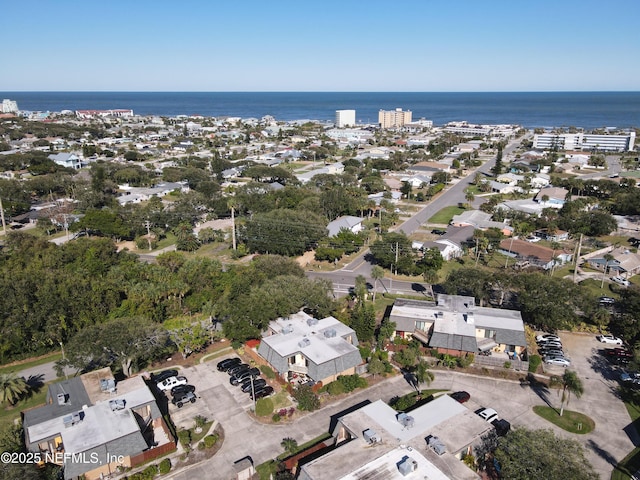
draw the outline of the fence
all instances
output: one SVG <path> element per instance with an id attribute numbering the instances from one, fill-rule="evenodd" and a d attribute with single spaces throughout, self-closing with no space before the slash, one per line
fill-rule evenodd
<path id="1" fill-rule="evenodd" d="M 170 442 L 148 450 L 130 458 L 131 466 L 133 468 L 137 466 L 145 463 L 157 458 L 165 455 L 176 450 L 176 443 L 172 441 Z"/>
<path id="2" fill-rule="evenodd" d="M 519 371 L 528 371 L 529 366 L 529 362 L 517 359 L 510 359 L 506 357 L 506 355 L 497 354 L 496 356 L 486 356 L 476 355 L 473 362 L 477 365 L 482 365 L 487 366 L 504 368 L 506 362 L 510 362 L 511 366 L 510 368 Z"/>

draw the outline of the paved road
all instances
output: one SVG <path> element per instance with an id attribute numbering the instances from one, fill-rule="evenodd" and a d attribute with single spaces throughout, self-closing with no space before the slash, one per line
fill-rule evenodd
<path id="1" fill-rule="evenodd" d="M 640 442 L 623 404 L 616 396 L 616 372 L 602 358 L 598 351 L 601 346 L 592 335 L 561 334 L 565 349 L 572 358 L 572 366 L 584 383 L 585 394 L 579 399 L 572 397 L 566 408 L 585 413 L 596 421 L 596 429 L 588 435 L 570 434 L 554 426 L 534 413 L 531 407 L 549 403 L 558 408 L 560 404 L 560 397 L 557 390 L 538 391 L 528 387 L 523 387 L 517 382 L 437 370 L 431 388 L 467 391 L 472 395 L 467 407 L 474 410 L 482 406 L 494 407 L 502 418 L 509 420 L 515 426 L 524 426 L 531 429 L 545 428 L 553 430 L 556 435 L 576 439 L 586 447 L 587 457 L 602 479 L 609 478 L 614 465 L 625 457 Z M 216 478 L 225 479 L 235 478 L 232 463 L 247 455 L 251 456 L 256 466 L 282 453 L 281 438 L 293 437 L 300 445 L 328 431 L 331 416 L 363 401 L 388 400 L 393 397 L 413 390 L 400 375 L 384 381 L 364 391 L 356 392 L 341 401 L 304 416 L 289 424 L 265 425 L 256 421 L 245 412 L 252 405 L 247 396 L 228 384 L 228 376 L 215 371 L 215 364 L 211 362 L 183 371 L 197 385 L 207 385 L 199 390 L 200 400 L 192 406 L 193 412 L 183 411 L 178 422 L 191 426 L 193 414 L 203 414 L 219 420 L 225 429 L 225 443 L 216 456 L 200 464 L 177 471 L 167 478 L 178 480 L 198 478 L 211 478 L 211 472 L 216 472 Z"/>
<path id="2" fill-rule="evenodd" d="M 410 218 L 400 225 L 396 230 L 409 235 L 417 230 L 442 208 L 466 202 L 464 191 L 472 182 L 477 172 L 487 174 L 495 163 L 495 157 L 484 163 L 478 168 L 449 187 Z M 334 285 L 334 293 L 346 293 L 349 287 L 355 286 L 355 277 L 362 274 L 372 285 L 371 269 L 374 265 L 365 259 L 370 250 L 366 249 L 346 266 L 336 272 L 307 272 L 308 278 L 324 278 L 330 280 Z M 396 293 L 405 293 L 412 294 L 416 292 L 411 282 L 404 282 L 384 280 L 384 285 L 380 285 L 377 291 L 392 291 Z M 502 152 L 504 157 L 510 154 L 519 146 L 522 139 L 517 139 L 509 143 Z"/>

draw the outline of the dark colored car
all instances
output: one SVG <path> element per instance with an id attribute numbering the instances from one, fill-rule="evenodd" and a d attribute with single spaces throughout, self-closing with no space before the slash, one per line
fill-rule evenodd
<path id="1" fill-rule="evenodd" d="M 187 392 L 195 392 L 195 386 L 187 384 L 188 385 L 180 385 L 176 386 L 171 389 L 171 393 L 172 397 L 175 397 Z"/>
<path id="2" fill-rule="evenodd" d="M 217 366 L 217 370 L 220 371 L 225 371 L 232 367 L 239 365 L 241 363 L 241 359 L 237 357 L 232 357 L 234 358 L 228 358 L 218 362 Z"/>
<path id="3" fill-rule="evenodd" d="M 498 436 L 505 436 L 510 430 L 510 424 L 511 423 L 506 420 L 502 419 L 497 419 L 491 422 L 495 429 Z"/>
<path id="4" fill-rule="evenodd" d="M 231 376 L 232 376 L 244 370 L 248 370 L 250 368 L 248 364 L 241 363 L 241 364 L 234 366 L 233 366 L 228 369 L 227 368 L 227 373 Z"/>
<path id="5" fill-rule="evenodd" d="M 244 381 L 241 385 L 241 391 L 247 393 L 252 391 L 256 391 L 262 389 L 262 387 L 266 386 L 266 380 L 262 379 L 255 379 L 252 383 L 250 378 Z"/>
<path id="6" fill-rule="evenodd" d="M 250 392 L 249 394 L 252 399 L 257 399 L 266 397 L 274 393 L 274 388 L 268 385 L 263 388 L 257 391 L 252 395 Z"/>
<path id="7" fill-rule="evenodd" d="M 177 395 L 172 398 L 172 403 L 178 407 L 179 408 L 181 408 L 184 404 L 189 402 L 191 403 L 195 403 L 196 399 L 195 393 L 191 392 L 184 392 L 178 395 Z"/>
<path id="8" fill-rule="evenodd" d="M 468 392 L 464 391 L 460 391 L 450 394 L 451 398 L 452 398 L 460 403 L 464 403 L 470 400 L 470 395 Z"/>
<path id="9" fill-rule="evenodd" d="M 159 383 L 169 378 L 174 376 L 178 376 L 178 371 L 174 369 L 168 369 L 170 370 L 165 370 L 155 374 L 152 374 L 151 377 L 152 381 L 156 383 Z"/>
<path id="10" fill-rule="evenodd" d="M 239 385 L 251 377 L 256 377 L 260 375 L 259 369 L 254 367 L 250 369 L 244 370 L 230 377 L 230 383 L 235 386 Z"/>
<path id="11" fill-rule="evenodd" d="M 446 230 L 438 229 L 434 229 L 430 232 L 433 234 L 438 235 L 444 235 L 446 234 Z"/>

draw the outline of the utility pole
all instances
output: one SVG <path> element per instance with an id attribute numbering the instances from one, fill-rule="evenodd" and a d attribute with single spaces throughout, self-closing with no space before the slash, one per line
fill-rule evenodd
<path id="1" fill-rule="evenodd" d="M 236 249 L 236 239 L 235 218 L 235 209 L 233 205 L 231 207 L 232 231 L 232 245 L 234 252 Z"/>
<path id="2" fill-rule="evenodd" d="M 395 274 L 397 274 L 397 267 L 399 251 L 399 246 L 398 242 L 396 242 L 395 257 Z"/>
<path id="3" fill-rule="evenodd" d="M 577 251 L 575 259 L 574 269 L 573 276 L 573 281 L 575 284 L 577 272 L 580 255 L 581 250 L 581 246 L 583 238 L 583 234 L 580 234 L 580 237 L 579 242 L 577 247 Z"/>
<path id="4" fill-rule="evenodd" d="M 4 210 L 2 202 L 2 200 L 0 197 L 0 215 L 2 224 L 3 232 L 6 240 L 7 232 L 5 218 L 4 214 Z"/>

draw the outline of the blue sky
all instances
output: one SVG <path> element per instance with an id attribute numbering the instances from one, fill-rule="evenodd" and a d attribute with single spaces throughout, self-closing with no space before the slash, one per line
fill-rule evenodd
<path id="1" fill-rule="evenodd" d="M 259 1 L 186 0 L 181 2 L 158 0 L 111 1 L 25 0 L 3 3 L 0 39 L 3 67 L 0 76 L 0 91 L 547 91 L 640 90 L 640 34 L 637 26 L 640 10 L 639 0 L 536 0 L 457 0 L 338 1 L 286 0 Z"/>

